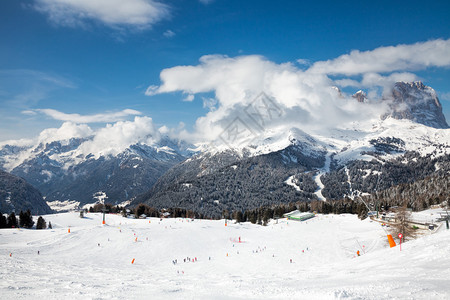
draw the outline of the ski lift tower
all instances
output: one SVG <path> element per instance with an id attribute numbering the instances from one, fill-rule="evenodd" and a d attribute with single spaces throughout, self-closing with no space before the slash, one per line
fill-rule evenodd
<path id="1" fill-rule="evenodd" d="M 103 219 L 102 224 L 105 224 L 105 213 L 109 211 L 107 210 L 105 205 L 104 204 L 102 209 L 103 215 Z"/>

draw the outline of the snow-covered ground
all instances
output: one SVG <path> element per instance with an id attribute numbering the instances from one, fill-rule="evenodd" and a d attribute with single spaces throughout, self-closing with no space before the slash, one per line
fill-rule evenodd
<path id="1" fill-rule="evenodd" d="M 436 233 L 402 244 L 402 251 L 397 247 L 388 249 L 386 235 L 379 223 L 368 220 L 360 221 L 353 215 L 321 215 L 304 222 L 280 220 L 265 227 L 247 223 L 224 226 L 224 221 L 173 219 L 128 219 L 114 215 L 106 215 L 106 225 L 101 225 L 102 214 L 88 214 L 82 220 L 76 212 L 44 216 L 47 222 L 51 221 L 53 229 L 42 230 L 6 229 L 0 230 L 0 299 L 168 299 L 284 299 L 289 297 L 299 299 L 450 299 L 450 231 L 441 226 Z M 362 255 L 354 257 L 359 249 Z M 188 256 L 192 262 L 183 262 Z"/>

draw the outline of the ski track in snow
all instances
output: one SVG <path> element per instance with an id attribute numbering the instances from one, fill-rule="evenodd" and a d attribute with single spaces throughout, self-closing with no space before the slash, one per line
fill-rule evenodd
<path id="1" fill-rule="evenodd" d="M 330 171 L 331 157 L 332 153 L 328 152 L 330 153 L 327 153 L 325 163 L 323 168 L 319 170 L 319 172 L 318 174 L 314 176 L 314 180 L 318 186 L 319 187 L 314 193 L 318 198 L 319 200 L 326 201 L 326 198 L 322 195 L 322 191 L 325 186 L 324 185 L 321 181 L 321 176 Z"/>
<path id="2" fill-rule="evenodd" d="M 442 228 L 436 233 L 402 245 L 402 253 L 398 247 L 388 249 L 386 235 L 378 223 L 369 220 L 359 221 L 355 215 L 319 215 L 305 222 L 280 220 L 265 227 L 247 223 L 236 224 L 229 222 L 225 228 L 224 221 L 173 219 L 127 219 L 113 215 L 107 215 L 107 225 L 101 225 L 102 214 L 89 214 L 81 220 L 76 212 L 44 216 L 55 228 L 46 230 L 0 229 L 0 293 L 3 299 L 161 299 L 277 299 L 291 297 L 304 299 L 449 299 L 448 279 L 450 275 L 450 233 Z M 355 258 L 355 252 L 364 246 L 365 254 Z M 197 262 L 182 262 L 185 257 L 198 258 Z M 179 260 L 176 266 L 171 262 L 175 259 Z M 240 236 L 244 243 L 236 243 Z"/>

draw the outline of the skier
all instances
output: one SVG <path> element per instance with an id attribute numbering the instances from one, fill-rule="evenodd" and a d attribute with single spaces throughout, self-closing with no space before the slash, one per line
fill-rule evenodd
<path id="1" fill-rule="evenodd" d="M 358 249 L 357 253 L 357 256 L 360 256 L 360 251 Z"/>

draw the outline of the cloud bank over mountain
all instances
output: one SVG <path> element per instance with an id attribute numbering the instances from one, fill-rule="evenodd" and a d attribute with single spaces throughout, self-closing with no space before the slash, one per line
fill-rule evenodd
<path id="1" fill-rule="evenodd" d="M 24 115 L 40 113 L 64 122 L 60 128 L 45 129 L 35 140 L 6 141 L 1 144 L 20 145 L 35 143 L 45 143 L 73 138 L 90 138 L 77 150 L 81 156 L 92 153 L 96 156 L 121 153 L 128 145 L 136 143 L 145 143 L 154 144 L 161 138 L 161 134 L 191 142 L 209 142 L 221 139 L 227 130 L 248 130 L 250 134 L 257 135 L 262 132 L 279 132 L 288 130 L 294 127 L 310 132 L 322 133 L 337 128 L 353 128 L 360 123 L 377 121 L 389 108 L 389 103 L 380 100 L 384 90 L 391 89 L 394 83 L 400 81 L 412 81 L 420 79 L 412 70 L 419 70 L 430 67 L 445 67 L 450 65 L 450 40 L 435 40 L 427 42 L 378 48 L 371 51 L 360 52 L 356 50 L 331 60 L 308 63 L 308 69 L 301 69 L 297 63 L 276 63 L 260 55 L 251 55 L 232 57 L 221 55 L 207 55 L 200 58 L 198 65 L 178 66 L 162 70 L 160 76 L 161 82 L 160 86 L 152 85 L 147 88 L 146 95 L 150 96 L 167 93 L 181 92 L 185 101 L 202 101 L 207 113 L 197 119 L 193 130 L 188 130 L 181 126 L 177 128 L 169 128 L 163 125 L 155 125 L 150 117 L 142 116 L 141 112 L 130 109 L 114 112 L 108 112 L 89 115 L 69 114 L 48 108 L 23 111 Z M 366 90 L 369 99 L 361 104 L 352 97 L 352 92 L 343 92 L 346 88 L 350 91 L 357 88 Z M 109 123 L 103 126 L 89 127 L 90 123 Z"/>
<path id="2" fill-rule="evenodd" d="M 258 55 L 231 57 L 219 55 L 207 55 L 200 58 L 198 66 L 178 66 L 162 70 L 160 76 L 162 84 L 149 86 L 146 92 L 148 96 L 173 92 L 183 92 L 192 101 L 197 94 L 213 92 L 218 104 L 209 112 L 197 120 L 194 138 L 210 140 L 217 138 L 225 128 L 237 118 L 246 118 L 243 112 L 261 92 L 265 93 L 282 113 L 279 118 L 272 119 L 270 124 L 265 124 L 265 130 L 285 129 L 294 124 L 301 124 L 303 128 L 326 130 L 332 128 L 341 127 L 353 122 L 367 120 L 379 116 L 387 107 L 379 101 L 384 90 L 391 88 L 395 82 L 419 80 L 418 76 L 410 71 L 434 67 L 450 67 L 450 40 L 439 39 L 415 44 L 383 47 L 363 52 L 356 50 L 332 60 L 314 62 L 308 69 L 304 70 L 291 63 L 276 63 Z M 368 89 L 370 102 L 363 107 L 350 96 L 333 87 L 354 87 Z M 248 125 L 247 119 L 242 122 Z M 184 136 L 189 134 L 184 132 Z"/>

